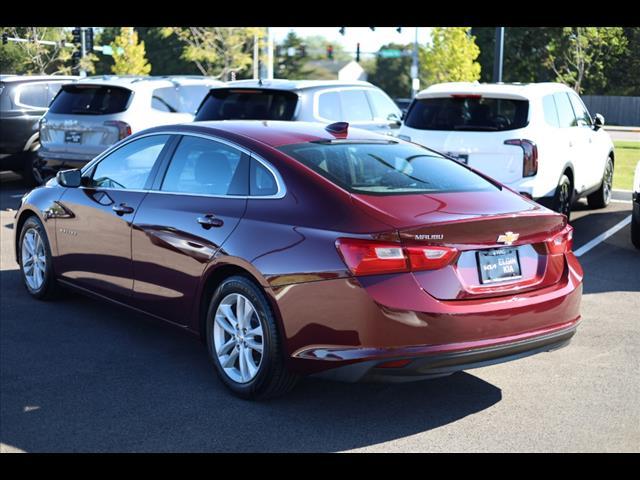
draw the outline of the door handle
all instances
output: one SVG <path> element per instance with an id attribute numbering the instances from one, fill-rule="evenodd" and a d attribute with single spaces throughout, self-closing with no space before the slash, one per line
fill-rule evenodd
<path id="1" fill-rule="evenodd" d="M 112 209 L 117 215 L 121 216 L 125 214 L 130 214 L 134 212 L 134 208 L 129 206 L 124 203 L 121 203 L 113 206 Z"/>
<path id="2" fill-rule="evenodd" d="M 216 217 L 212 214 L 207 214 L 197 218 L 197 222 L 205 229 L 209 229 L 212 227 L 221 227 L 224 223 L 222 219 Z"/>

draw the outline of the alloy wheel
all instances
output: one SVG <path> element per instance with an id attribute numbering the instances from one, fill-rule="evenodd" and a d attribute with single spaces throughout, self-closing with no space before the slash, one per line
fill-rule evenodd
<path id="1" fill-rule="evenodd" d="M 559 186 L 560 190 L 558 196 L 558 200 L 559 212 L 566 215 L 568 214 L 570 205 L 570 201 L 569 184 L 567 183 L 563 183 Z"/>
<path id="2" fill-rule="evenodd" d="M 237 383 L 247 383 L 254 379 L 258 372 L 263 359 L 264 341 L 262 323 L 259 315 L 256 309 L 249 299 L 240 294 L 232 293 L 223 298 L 216 311 L 214 320 L 213 337 L 214 352 L 220 365 L 227 376 Z"/>
<path id="3" fill-rule="evenodd" d="M 46 260 L 46 252 L 44 244 L 39 232 L 34 228 L 29 228 L 23 237 L 21 253 L 21 258 L 24 275 L 27 284 L 33 290 L 39 290 L 45 282 L 47 265 Z"/>
<path id="4" fill-rule="evenodd" d="M 603 185 L 605 205 L 609 203 L 612 195 L 612 186 L 613 172 L 613 168 L 611 160 L 608 160 L 606 166 L 604 176 L 604 183 Z"/>

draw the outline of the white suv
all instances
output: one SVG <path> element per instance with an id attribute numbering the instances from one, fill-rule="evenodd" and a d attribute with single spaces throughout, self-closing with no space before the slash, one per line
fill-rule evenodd
<path id="1" fill-rule="evenodd" d="M 43 170 L 54 170 L 64 167 L 81 167 L 111 145 L 131 134 L 150 127 L 192 121 L 196 110 L 211 88 L 221 86 L 225 83 L 206 77 L 192 76 L 156 77 L 116 76 L 101 76 L 88 78 L 64 86 L 53 100 L 48 111 L 40 123 L 41 147 L 38 152 L 42 161 L 39 167 Z"/>
<path id="2" fill-rule="evenodd" d="M 569 216 L 572 202 L 585 195 L 591 208 L 602 208 L 610 202 L 614 162 L 614 148 L 610 135 L 603 130 L 604 118 L 598 114 L 592 118 L 578 95 L 571 89 L 560 83 L 516 84 L 486 84 L 461 82 L 434 85 L 420 92 L 409 107 L 399 132 L 399 137 L 428 147 L 457 159 L 499 181 L 515 191 Z"/>

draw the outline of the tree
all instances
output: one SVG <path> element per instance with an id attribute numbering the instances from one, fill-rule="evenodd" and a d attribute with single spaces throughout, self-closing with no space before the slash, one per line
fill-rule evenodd
<path id="1" fill-rule="evenodd" d="M 624 52 L 606 67 L 607 77 L 607 87 L 606 91 L 594 91 L 593 93 L 617 95 L 640 96 L 640 54 L 640 27 L 624 27 L 623 29 L 627 44 Z"/>
<path id="2" fill-rule="evenodd" d="M 307 59 L 301 55 L 303 45 L 306 47 L 303 40 L 295 34 L 292 30 L 278 47 L 276 51 L 280 50 L 280 54 L 276 57 L 276 62 L 274 75 L 278 78 L 295 79 L 303 79 L 307 77 L 310 72 L 305 66 Z"/>
<path id="3" fill-rule="evenodd" d="M 233 75 L 248 69 L 252 62 L 255 37 L 263 35 L 262 29 L 258 28 L 224 27 L 166 27 L 162 31 L 165 38 L 175 35 L 183 44 L 182 58 L 195 63 L 199 71 L 204 75 L 212 76 L 226 80 L 230 80 Z"/>
<path id="4" fill-rule="evenodd" d="M 10 37 L 25 39 L 29 41 L 12 43 L 2 47 L 2 59 L 0 65 L 2 65 L 2 72 L 13 71 L 18 74 L 70 74 L 72 70 L 71 61 L 72 55 L 77 46 L 71 46 L 71 34 L 60 27 L 0 27 Z M 93 72 L 93 63 L 97 58 L 91 53 L 82 59 L 80 66 L 89 72 Z M 45 41 L 55 43 L 41 43 Z"/>
<path id="5" fill-rule="evenodd" d="M 380 88 L 393 98 L 406 98 L 410 97 L 411 91 L 411 81 L 410 71 L 412 60 L 410 55 L 399 57 L 387 58 L 377 55 L 373 70 L 367 70 L 368 75 L 366 79 Z M 395 49 L 400 50 L 404 53 L 409 53 L 413 49 L 412 45 L 403 45 L 394 43 L 390 43 L 381 47 L 381 49 Z"/>
<path id="6" fill-rule="evenodd" d="M 182 42 L 174 35 L 166 37 L 162 33 L 163 27 L 136 27 L 140 40 L 144 42 L 147 57 L 152 66 L 151 75 L 198 75 L 200 72 L 197 67 L 193 62 L 186 60 L 181 56 L 183 48 Z"/>
<path id="7" fill-rule="evenodd" d="M 474 81 L 480 79 L 481 66 L 476 60 L 480 52 L 475 42 L 475 38 L 470 34 L 470 27 L 435 27 L 432 31 L 432 43 L 419 52 L 421 69 L 420 74 L 420 81 L 426 86 L 437 83 L 456 81 Z"/>
<path id="8" fill-rule="evenodd" d="M 148 62 L 145 56 L 145 47 L 144 42 L 139 42 L 137 33 L 133 27 L 122 27 L 119 34 L 110 45 L 111 45 L 114 64 L 111 69 L 114 74 L 119 75 L 148 75 L 151 70 L 151 66 Z"/>
<path id="9" fill-rule="evenodd" d="M 575 90 L 579 94 L 583 92 L 585 84 L 588 83 L 601 89 L 605 88 L 607 81 L 605 70 L 605 64 L 608 58 L 621 55 L 624 51 L 627 44 L 627 40 L 621 27 L 564 27 L 561 36 L 556 39 L 552 39 L 547 48 L 548 54 L 545 64 L 552 69 L 556 76 L 556 80 L 566 84 Z"/>

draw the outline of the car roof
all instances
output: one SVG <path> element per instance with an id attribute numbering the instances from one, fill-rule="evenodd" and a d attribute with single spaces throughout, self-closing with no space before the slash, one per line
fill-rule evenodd
<path id="1" fill-rule="evenodd" d="M 467 82 L 448 82 L 433 85 L 419 92 L 416 96 L 418 98 L 424 98 L 446 94 L 488 94 L 503 95 L 529 98 L 530 97 L 543 95 L 554 92 L 563 91 L 573 91 L 564 84 L 553 82 L 529 83 L 489 83 Z"/>
<path id="2" fill-rule="evenodd" d="M 238 120 L 221 120 L 217 121 L 203 121 L 158 127 L 152 128 L 154 132 L 169 131 L 174 131 L 218 134 L 225 137 L 240 137 L 256 141 L 272 147 L 278 147 L 284 145 L 320 141 L 336 140 L 338 138 L 355 141 L 379 140 L 390 141 L 395 140 L 388 136 L 357 128 L 349 128 L 346 137 L 339 137 L 331 133 L 326 129 L 326 125 L 314 122 L 288 121 Z"/>
<path id="3" fill-rule="evenodd" d="M 232 81 L 225 83 L 229 87 L 238 87 L 290 90 L 290 91 L 314 88 L 345 87 L 355 86 L 376 88 L 371 83 L 364 81 L 321 80 L 299 80 L 277 79 L 265 79 L 261 80 L 255 79 Z"/>
<path id="4" fill-rule="evenodd" d="M 82 85 L 90 84 L 95 85 L 103 85 L 123 87 L 133 90 L 140 88 L 157 88 L 162 86 L 195 85 L 201 85 L 216 86 L 223 85 L 225 83 L 213 78 L 202 76 L 128 76 L 105 75 L 101 76 L 86 77 L 75 83 Z"/>
<path id="5" fill-rule="evenodd" d="M 18 75 L 4 74 L 0 76 L 0 81 L 5 83 L 18 82 L 41 81 L 63 81 L 67 80 L 72 81 L 81 78 L 77 76 L 39 75 Z"/>

